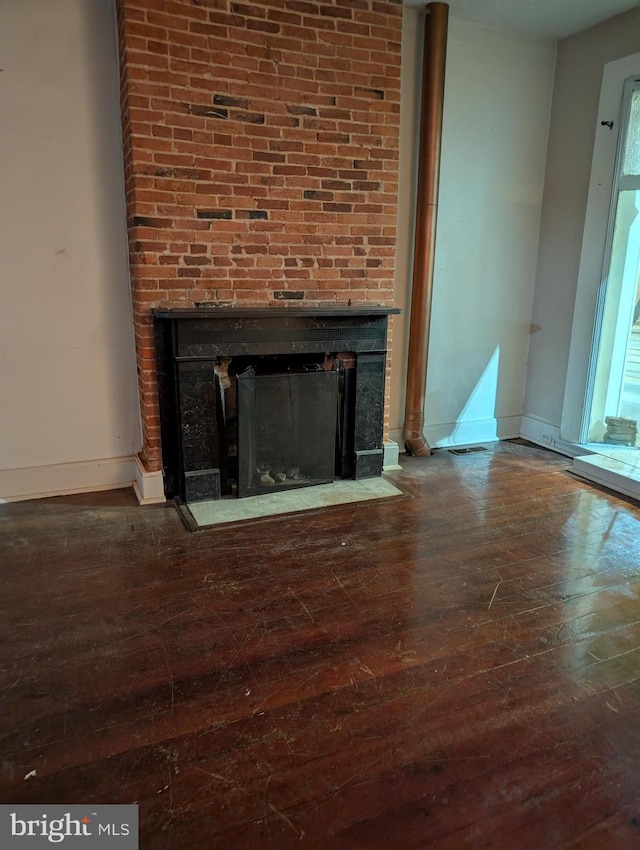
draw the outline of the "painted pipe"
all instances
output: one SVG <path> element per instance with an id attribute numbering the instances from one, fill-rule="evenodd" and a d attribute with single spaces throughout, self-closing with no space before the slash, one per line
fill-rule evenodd
<path id="1" fill-rule="evenodd" d="M 440 162 L 449 4 L 434 1 L 425 7 L 425 22 L 417 200 L 408 355 L 408 361 L 403 439 L 408 453 L 419 456 L 429 456 L 431 450 L 423 434 L 428 350 L 433 283 Z"/>

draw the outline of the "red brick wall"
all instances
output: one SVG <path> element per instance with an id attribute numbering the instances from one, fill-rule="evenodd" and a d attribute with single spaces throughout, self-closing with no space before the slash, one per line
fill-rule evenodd
<path id="1" fill-rule="evenodd" d="M 142 458 L 148 470 L 160 469 L 160 443 L 150 309 L 159 305 L 185 306 L 200 302 L 249 306 L 283 305 L 392 304 L 397 203 L 401 17 L 401 0 L 257 0 L 251 4 L 225 0 L 119 0 L 124 155 L 132 289 L 144 438 Z"/>

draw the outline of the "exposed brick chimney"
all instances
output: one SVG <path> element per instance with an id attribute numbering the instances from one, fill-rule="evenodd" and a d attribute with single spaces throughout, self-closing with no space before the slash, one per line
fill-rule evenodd
<path id="1" fill-rule="evenodd" d="M 392 304 L 396 232 L 400 79 L 401 0 L 258 0 L 253 4 L 225 0 L 119 0 L 124 155 L 132 289 L 144 440 L 142 460 L 148 472 L 162 468 L 151 307 L 199 304 L 265 306 L 293 302 L 300 305 Z"/>

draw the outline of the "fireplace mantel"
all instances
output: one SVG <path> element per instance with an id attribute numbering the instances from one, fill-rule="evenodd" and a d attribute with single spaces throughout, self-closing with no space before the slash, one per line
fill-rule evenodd
<path id="1" fill-rule="evenodd" d="M 219 497 L 220 459 L 215 450 L 220 425 L 215 408 L 216 362 L 223 358 L 350 353 L 355 363 L 346 386 L 350 435 L 342 462 L 347 476 L 357 479 L 380 476 L 383 462 L 383 432 L 388 315 L 401 313 L 399 309 L 379 306 L 365 307 L 205 307 L 157 308 L 152 311 L 154 317 L 165 487 L 167 497 L 179 496 L 187 501 Z"/>
<path id="2" fill-rule="evenodd" d="M 162 319 L 203 319 L 218 318 L 227 319 L 231 318 L 282 319 L 286 317 L 295 317 L 342 318 L 372 316 L 385 316 L 402 313 L 399 308 L 380 306 L 365 307 L 361 306 L 346 306 L 340 307 L 265 307 L 261 308 L 253 307 L 192 307 L 170 308 L 156 308 L 152 311 L 155 318 Z"/>

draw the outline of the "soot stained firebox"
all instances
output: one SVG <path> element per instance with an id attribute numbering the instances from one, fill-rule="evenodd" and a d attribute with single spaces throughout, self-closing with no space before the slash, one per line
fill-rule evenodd
<path id="1" fill-rule="evenodd" d="M 206 308 L 154 309 L 165 495 L 194 501 L 231 495 L 244 496 L 330 481 L 336 478 L 367 478 L 381 475 L 388 315 L 401 311 L 386 307 L 305 308 Z"/>
<path id="2" fill-rule="evenodd" d="M 339 374 L 338 370 L 290 371 L 286 373 L 262 374 L 253 366 L 237 376 L 237 493 L 239 497 L 332 482 L 336 471 L 335 449 L 338 427 L 338 382 Z"/>

